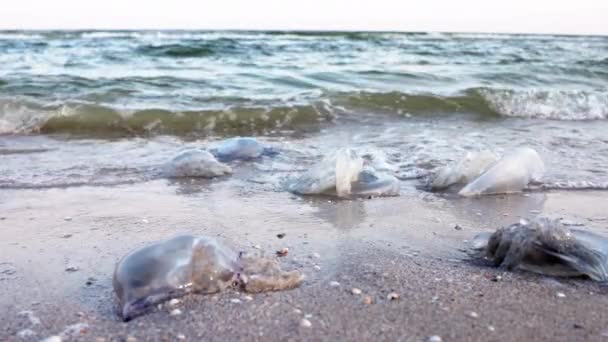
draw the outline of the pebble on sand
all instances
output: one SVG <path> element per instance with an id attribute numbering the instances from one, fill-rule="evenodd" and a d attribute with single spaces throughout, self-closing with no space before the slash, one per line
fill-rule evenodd
<path id="1" fill-rule="evenodd" d="M 336 281 L 332 281 L 328 284 L 332 287 L 339 287 L 340 285 L 340 283 Z"/>
<path id="2" fill-rule="evenodd" d="M 128 336 L 126 339 L 126 342 L 136 342 L 137 340 L 136 338 L 132 336 Z"/>
<path id="3" fill-rule="evenodd" d="M 171 309 L 170 315 L 173 316 L 181 315 L 182 313 L 183 312 L 179 309 L 173 309 L 172 311 Z"/>
<path id="4" fill-rule="evenodd" d="M 276 235 L 277 237 L 277 238 L 281 239 L 285 237 L 287 235 L 284 233 L 280 233 Z"/>
<path id="5" fill-rule="evenodd" d="M 491 325 L 489 325 L 488 328 L 489 331 L 494 332 L 495 331 L 495 327 Z"/>
<path id="6" fill-rule="evenodd" d="M 319 265 L 315 265 L 312 267 L 316 270 L 321 270 L 321 267 Z"/>
<path id="7" fill-rule="evenodd" d="M 304 318 L 300 321 L 300 326 L 307 328 L 311 327 L 312 325 L 312 324 L 308 319 Z"/>
<path id="8" fill-rule="evenodd" d="M 352 294 L 357 295 L 361 294 L 362 292 L 361 290 L 357 288 L 353 288 L 351 291 Z"/>
<path id="9" fill-rule="evenodd" d="M 473 311 L 472 311 L 467 314 L 467 315 L 472 318 L 477 318 L 479 317 L 478 313 L 477 313 Z"/>
<path id="10" fill-rule="evenodd" d="M 175 306 L 179 304 L 180 302 L 181 301 L 175 298 L 174 298 L 172 299 L 168 302 L 169 307 L 170 306 Z"/>
<path id="11" fill-rule="evenodd" d="M 319 259 L 321 257 L 319 253 L 314 253 L 313 252 L 312 257 L 315 258 Z"/>
<path id="12" fill-rule="evenodd" d="M 247 295 L 242 298 L 247 301 L 251 301 L 254 299 L 252 298 L 254 297 Z"/>
<path id="13" fill-rule="evenodd" d="M 65 219 L 63 220 L 67 221 L 71 221 L 72 219 L 72 217 L 67 216 L 63 218 Z"/>
<path id="14" fill-rule="evenodd" d="M 442 342 L 442 338 L 441 337 L 437 335 L 432 335 L 434 336 L 429 336 L 426 341 L 429 342 Z"/>
<path id="15" fill-rule="evenodd" d="M 454 226 L 455 231 L 456 230 L 462 230 L 463 229 L 462 226 L 461 226 L 457 224 Z"/>
<path id="16" fill-rule="evenodd" d="M 289 249 L 286 247 L 283 248 L 276 252 L 277 256 L 282 257 L 286 256 L 289 252 Z"/>
<path id="17" fill-rule="evenodd" d="M 400 295 L 394 292 L 392 292 L 388 294 L 387 297 L 388 300 L 398 300 L 400 297 Z"/>
<path id="18" fill-rule="evenodd" d="M 259 245 L 254 245 L 253 248 L 256 249 L 261 249 L 261 246 Z"/>
<path id="19" fill-rule="evenodd" d="M 26 338 L 31 337 L 37 335 L 35 334 L 37 333 L 30 329 L 26 329 L 19 331 L 17 334 L 18 337 L 22 338 Z"/>
<path id="20" fill-rule="evenodd" d="M 181 340 L 185 340 L 186 338 L 184 334 L 178 334 L 177 337 L 177 339 Z"/>
<path id="21" fill-rule="evenodd" d="M 241 302 L 241 300 L 237 298 L 234 298 L 230 299 L 230 302 L 236 304 L 242 303 Z"/>
<path id="22" fill-rule="evenodd" d="M 365 296 L 363 300 L 363 303 L 369 305 L 373 304 L 373 300 L 371 296 Z"/>
<path id="23" fill-rule="evenodd" d="M 559 298 L 565 298 L 566 296 L 564 293 L 560 292 L 559 292 L 555 295 Z"/>
<path id="24" fill-rule="evenodd" d="M 41 342 L 61 342 L 62 340 L 60 336 L 54 335 L 40 341 Z"/>
<path id="25" fill-rule="evenodd" d="M 71 265 L 67 267 L 66 267 L 65 271 L 70 272 L 75 272 L 79 270 L 79 268 L 77 266 Z"/>

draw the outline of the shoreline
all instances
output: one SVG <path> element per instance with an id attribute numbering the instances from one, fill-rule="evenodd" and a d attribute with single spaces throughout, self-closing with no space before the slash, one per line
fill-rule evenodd
<path id="1" fill-rule="evenodd" d="M 421 341 L 434 334 L 445 340 L 512 340 L 533 339 L 560 341 L 600 340 L 608 334 L 607 315 L 602 312 L 608 302 L 607 290 L 588 280 L 550 278 L 522 272 L 506 272 L 472 263 L 463 251 L 474 234 L 495 229 L 525 217 L 545 215 L 582 223 L 599 233 L 606 233 L 608 205 L 605 191 L 557 191 L 466 199 L 453 199 L 407 191 L 402 196 L 367 200 L 339 201 L 323 198 L 303 198 L 286 193 L 250 190 L 250 183 L 238 181 L 173 183 L 161 180 L 110 187 L 83 187 L 35 190 L 4 190 L 0 196 L 0 284 L 0 319 L 4 322 L 0 340 L 17 341 L 36 341 L 65 332 L 64 340 L 126 340 L 129 336 L 137 339 L 200 340 L 380 340 Z M 286 269 L 300 269 L 307 277 L 304 284 L 295 290 L 250 295 L 229 291 L 215 295 L 190 295 L 179 300 L 180 315 L 169 315 L 174 308 L 166 304 L 148 314 L 123 324 L 115 312 L 116 302 L 110 282 L 115 262 L 131 249 L 183 232 L 212 236 L 242 251 L 270 255 L 282 247 L 289 247 L 289 256 L 279 259 Z M 386 299 L 391 291 L 400 295 L 398 301 Z M 364 296 L 372 296 L 373 304 L 364 304 Z M 309 320 L 311 327 L 300 326 L 301 319 Z M 351 293 L 352 287 L 363 290 L 359 296 Z M 34 335 L 18 337 L 28 328 Z M 329 286 L 332 281 L 340 282 L 340 287 Z M 285 232 L 285 239 L 275 237 Z M 453 229 L 457 223 L 463 230 Z"/>

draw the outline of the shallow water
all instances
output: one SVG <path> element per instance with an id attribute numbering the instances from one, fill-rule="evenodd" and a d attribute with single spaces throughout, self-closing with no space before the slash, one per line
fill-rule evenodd
<path id="1" fill-rule="evenodd" d="M 517 147 L 528 146 L 538 151 L 546 166 L 544 188 L 608 188 L 608 138 L 608 107 L 607 38 L 522 35 L 251 32 L 0 32 L 0 188 L 58 187 L 139 182 L 160 177 L 162 165 L 185 148 L 214 148 L 221 139 L 238 135 L 253 135 L 282 153 L 247 163 L 232 162 L 236 177 L 277 191 L 286 177 L 299 174 L 336 149 L 350 147 L 383 157 L 402 181 L 402 190 L 415 192 L 421 181 L 415 179 L 462 157 L 467 151 L 490 150 L 500 154 Z"/>

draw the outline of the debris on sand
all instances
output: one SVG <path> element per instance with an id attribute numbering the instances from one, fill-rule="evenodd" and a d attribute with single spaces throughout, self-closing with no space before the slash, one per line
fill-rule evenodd
<path id="1" fill-rule="evenodd" d="M 521 222 L 499 229 L 493 233 L 483 233 L 476 236 L 473 241 L 473 248 L 477 251 L 476 255 L 489 260 L 495 265 L 510 269 L 517 268 L 545 275 L 566 277 L 585 276 L 599 282 L 608 282 L 608 238 L 586 230 L 570 228 L 564 225 L 558 220 L 552 220 L 545 218 L 538 218 L 531 221 L 522 220 Z"/>
<path id="2" fill-rule="evenodd" d="M 307 328 L 309 328 L 313 325 L 312 324 L 308 319 L 304 318 L 300 321 L 300 326 Z"/>
<path id="3" fill-rule="evenodd" d="M 286 247 L 285 247 L 281 249 L 276 252 L 277 256 L 282 257 L 287 256 L 289 252 L 289 249 Z"/>
<path id="4" fill-rule="evenodd" d="M 373 304 L 373 298 L 370 296 L 365 296 L 363 299 L 363 303 L 369 305 Z"/>
<path id="5" fill-rule="evenodd" d="M 65 270 L 67 272 L 75 272 L 79 270 L 79 268 L 78 267 L 74 265 L 69 265 L 71 266 L 67 266 Z"/>
<path id="6" fill-rule="evenodd" d="M 291 289 L 300 285 L 304 276 L 298 271 L 283 271 L 277 260 L 246 256 L 242 253 L 238 253 L 211 238 L 188 235 L 181 235 L 168 240 L 159 242 L 136 250 L 128 254 L 119 261 L 114 272 L 113 286 L 120 303 L 123 320 L 128 320 L 142 313 L 150 306 L 191 292 L 206 294 L 216 293 L 228 287 L 233 287 L 252 293 Z"/>
<path id="7" fill-rule="evenodd" d="M 394 300 L 398 300 L 400 297 L 400 295 L 394 292 L 392 292 L 387 295 L 387 299 L 392 301 Z"/>
<path id="8" fill-rule="evenodd" d="M 22 310 L 24 311 L 20 311 L 17 315 L 21 317 L 27 317 L 31 325 L 37 325 L 41 324 L 41 322 L 39 318 L 35 315 L 33 311 L 29 310 Z"/>
<path id="9" fill-rule="evenodd" d="M 28 338 L 30 338 L 36 335 L 36 332 L 30 329 L 22 329 L 24 330 L 20 330 L 17 334 L 17 337 L 25 339 Z"/>

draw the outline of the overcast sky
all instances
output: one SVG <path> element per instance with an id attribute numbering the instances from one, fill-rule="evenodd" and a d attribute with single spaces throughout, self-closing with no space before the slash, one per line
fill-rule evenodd
<path id="1" fill-rule="evenodd" d="M 375 30 L 408 31 L 512 32 L 583 34 L 608 34 L 608 0 L 396 0 L 177 0 L 4 0 L 0 10 L 0 29 L 240 29 L 317 30 Z"/>

